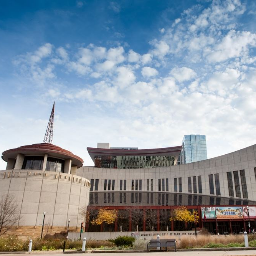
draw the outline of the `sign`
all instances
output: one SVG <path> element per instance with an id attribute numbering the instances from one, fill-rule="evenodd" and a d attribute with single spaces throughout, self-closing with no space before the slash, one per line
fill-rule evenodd
<path id="1" fill-rule="evenodd" d="M 256 218 L 256 207 L 252 207 L 244 206 L 243 209 L 243 218 L 247 219 L 250 218 Z"/>
<path id="2" fill-rule="evenodd" d="M 216 208 L 214 207 L 201 207 L 202 220 L 209 219 L 215 219 L 216 217 Z"/>
<path id="3" fill-rule="evenodd" d="M 242 207 L 216 207 L 216 215 L 217 219 L 241 219 L 243 218 L 242 209 L 243 211 Z"/>

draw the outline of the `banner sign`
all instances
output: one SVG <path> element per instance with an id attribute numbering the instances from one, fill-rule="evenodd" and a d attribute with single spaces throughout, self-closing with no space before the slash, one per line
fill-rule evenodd
<path id="1" fill-rule="evenodd" d="M 214 207 L 201 207 L 202 220 L 209 219 L 215 219 L 216 217 L 216 208 Z"/>
<path id="2" fill-rule="evenodd" d="M 243 217 L 243 211 L 242 207 L 216 207 L 216 215 L 217 219 L 242 219 Z"/>
<path id="3" fill-rule="evenodd" d="M 256 207 L 254 207 L 244 206 L 243 209 L 243 218 L 247 219 L 250 218 L 256 218 Z"/>

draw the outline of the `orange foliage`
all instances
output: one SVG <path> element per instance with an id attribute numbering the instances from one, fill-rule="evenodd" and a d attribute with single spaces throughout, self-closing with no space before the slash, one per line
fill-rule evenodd
<path id="1" fill-rule="evenodd" d="M 115 221 L 117 217 L 117 210 L 100 209 L 97 216 L 94 220 L 91 221 L 91 224 L 96 225 L 100 225 L 105 222 L 105 223 L 109 224 L 113 224 Z"/>

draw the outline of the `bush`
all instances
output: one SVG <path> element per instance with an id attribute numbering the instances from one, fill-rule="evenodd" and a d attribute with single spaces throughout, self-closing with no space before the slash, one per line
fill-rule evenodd
<path id="1" fill-rule="evenodd" d="M 135 238 L 134 237 L 126 236 L 120 236 L 115 239 L 111 240 L 108 240 L 112 242 L 115 244 L 115 245 L 119 247 L 122 246 L 132 247 L 135 240 Z"/>
<path id="2" fill-rule="evenodd" d="M 252 247 L 256 247 L 256 240 L 253 240 L 249 242 L 249 246 Z"/>

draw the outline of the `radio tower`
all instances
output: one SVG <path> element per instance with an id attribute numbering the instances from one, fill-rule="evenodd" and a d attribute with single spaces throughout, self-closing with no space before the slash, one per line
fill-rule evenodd
<path id="1" fill-rule="evenodd" d="M 54 118 L 54 114 L 55 102 L 54 102 L 51 113 L 47 127 L 43 142 L 46 143 L 52 143 L 53 135 L 53 128 Z"/>

